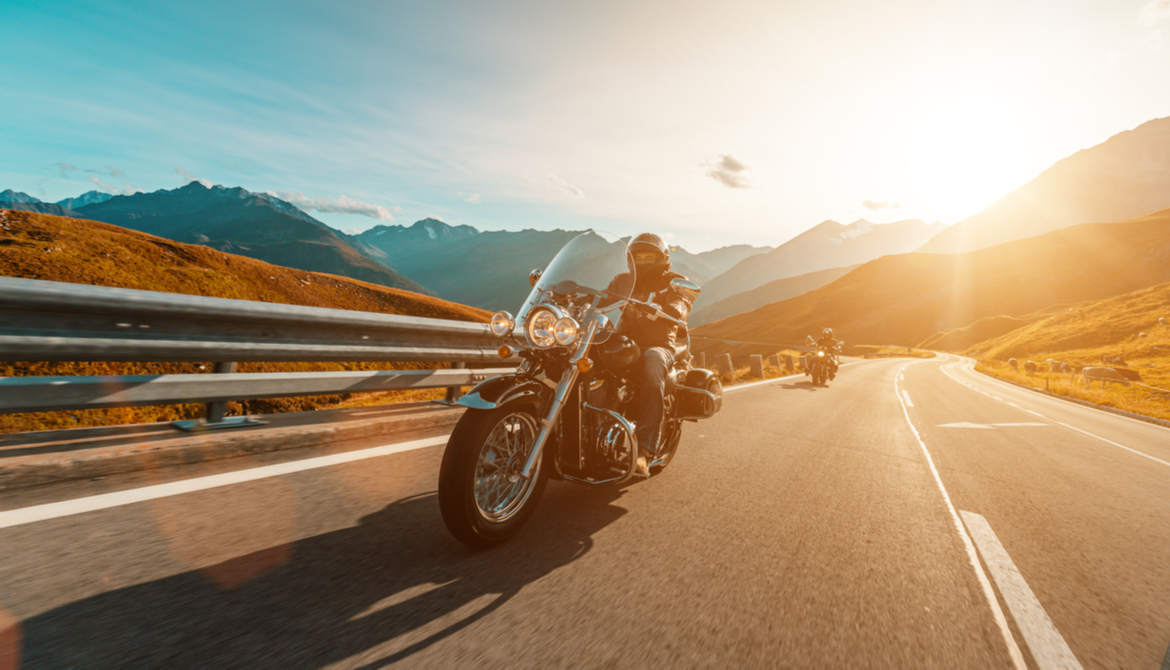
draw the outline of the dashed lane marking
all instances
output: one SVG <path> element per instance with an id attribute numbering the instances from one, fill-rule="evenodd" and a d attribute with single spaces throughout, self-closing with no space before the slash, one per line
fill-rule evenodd
<path id="1" fill-rule="evenodd" d="M 1015 620 L 1040 670 L 1055 669 L 1073 669 L 1078 670 L 1082 667 L 1011 559 L 986 520 L 981 515 L 961 510 L 962 518 Z"/>
<path id="2" fill-rule="evenodd" d="M 904 398 L 905 404 L 909 407 L 915 407 L 911 399 L 906 390 L 902 390 L 902 397 Z"/>
<path id="3" fill-rule="evenodd" d="M 946 504 L 956 529 L 962 540 L 968 555 L 969 562 L 976 574 L 986 600 L 991 608 L 993 616 L 1000 630 L 1014 667 L 1018 670 L 1026 670 L 1026 665 L 1021 652 L 1009 628 L 1005 617 L 986 574 L 979 561 L 973 543 L 956 511 L 930 454 L 921 436 L 910 419 L 906 404 L 902 403 L 904 417 L 916 439 L 925 457 L 938 488 Z M 902 396 L 895 377 L 895 394 L 901 402 Z M 914 364 L 909 362 L 902 369 Z"/>
<path id="4" fill-rule="evenodd" d="M 445 444 L 447 435 L 401 443 L 219 474 L 59 502 L 0 512 L 0 529 L 116 507 L 161 498 L 325 467 L 395 454 Z"/>

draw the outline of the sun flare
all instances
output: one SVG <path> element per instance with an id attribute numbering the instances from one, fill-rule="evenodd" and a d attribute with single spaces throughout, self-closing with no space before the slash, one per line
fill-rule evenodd
<path id="1" fill-rule="evenodd" d="M 939 212 L 950 216 L 950 222 L 972 215 L 1023 183 L 1019 126 L 1003 106 L 984 100 L 968 100 L 935 109 L 915 130 L 911 161 L 915 182 L 921 198 L 935 207 Z"/>

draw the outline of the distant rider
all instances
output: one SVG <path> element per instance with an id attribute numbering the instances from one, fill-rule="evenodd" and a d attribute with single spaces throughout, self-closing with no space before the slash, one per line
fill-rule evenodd
<path id="1" fill-rule="evenodd" d="M 630 326 L 623 324 L 622 333 L 634 341 L 642 350 L 640 361 L 635 362 L 635 400 L 629 416 L 636 424 L 635 434 L 639 447 L 638 474 L 648 476 L 648 463 L 657 446 L 664 413 L 664 398 L 666 378 L 674 362 L 678 326 L 666 320 L 630 310 L 626 313 L 635 315 Z M 676 278 L 686 279 L 684 275 L 670 271 L 669 247 L 659 235 L 644 233 L 633 238 L 627 245 L 628 256 L 634 261 L 636 278 L 630 291 L 631 273 L 620 274 L 611 281 L 608 291 L 620 294 L 629 293 L 634 300 L 649 302 L 653 295 L 653 305 L 670 316 L 685 322 L 691 308 L 691 302 L 671 289 L 671 281 Z"/>
<path id="2" fill-rule="evenodd" d="M 825 348 L 828 356 L 830 365 L 829 374 L 829 379 L 833 380 L 838 369 L 838 363 L 837 358 L 840 353 L 840 343 L 835 338 L 831 328 L 825 328 L 822 332 L 821 338 L 816 341 L 817 346 Z"/>

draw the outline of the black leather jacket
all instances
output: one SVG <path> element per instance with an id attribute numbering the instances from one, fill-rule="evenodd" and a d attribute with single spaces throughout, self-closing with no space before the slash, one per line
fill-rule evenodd
<path id="1" fill-rule="evenodd" d="M 631 297 L 637 300 L 654 303 L 660 306 L 664 312 L 685 322 L 692 305 L 690 301 L 673 291 L 670 286 L 671 280 L 677 278 L 686 279 L 684 275 L 667 270 L 655 276 L 639 276 L 632 290 Z M 638 315 L 633 319 L 627 319 L 624 314 L 621 332 L 632 339 L 643 348 L 659 346 L 675 350 L 678 331 L 678 326 L 662 319 L 651 320 L 644 315 Z M 614 278 L 610 283 L 607 291 L 624 294 L 630 291 L 630 282 L 634 279 L 630 273 L 622 273 Z M 625 315 L 633 314 L 630 310 Z"/>

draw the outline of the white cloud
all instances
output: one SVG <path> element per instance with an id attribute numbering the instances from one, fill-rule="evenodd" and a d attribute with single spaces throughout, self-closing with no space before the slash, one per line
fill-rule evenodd
<path id="1" fill-rule="evenodd" d="M 575 197 L 580 198 L 586 197 L 582 190 L 571 184 L 554 174 L 550 173 L 548 176 L 548 180 L 555 185 L 558 189 Z"/>
<path id="2" fill-rule="evenodd" d="M 128 183 L 124 183 L 122 189 L 106 183 L 96 176 L 90 175 L 88 178 L 91 182 L 106 192 L 116 195 L 131 195 L 135 193 L 143 192 L 143 190 L 135 187 Z"/>
<path id="3" fill-rule="evenodd" d="M 182 185 L 186 185 L 192 182 L 198 182 L 208 188 L 212 188 L 212 183 L 210 181 L 201 178 L 188 171 L 181 168 L 175 168 L 175 172 L 181 175 L 185 178 Z"/>
<path id="4" fill-rule="evenodd" d="M 718 154 L 716 161 L 708 160 L 702 165 L 707 168 L 705 174 L 710 177 L 730 188 L 751 188 L 750 167 L 731 154 Z"/>
<path id="5" fill-rule="evenodd" d="M 333 198 L 323 197 L 311 198 L 302 193 L 274 192 L 268 193 L 288 202 L 303 210 L 337 214 L 363 216 L 386 221 L 395 221 L 392 212 L 400 212 L 402 208 L 396 207 L 388 208 L 367 203 L 342 195 Z"/>
<path id="6" fill-rule="evenodd" d="M 1139 18 L 1142 23 L 1147 26 L 1152 26 L 1170 17 L 1170 0 L 1152 0 L 1141 8 Z"/>
<path id="7" fill-rule="evenodd" d="M 904 207 L 901 203 L 892 203 L 888 201 L 878 201 L 867 199 L 860 203 L 866 208 L 871 210 L 890 209 L 900 209 Z"/>
<path id="8" fill-rule="evenodd" d="M 466 201 L 472 203 L 481 203 L 481 194 L 471 194 L 465 198 Z"/>

